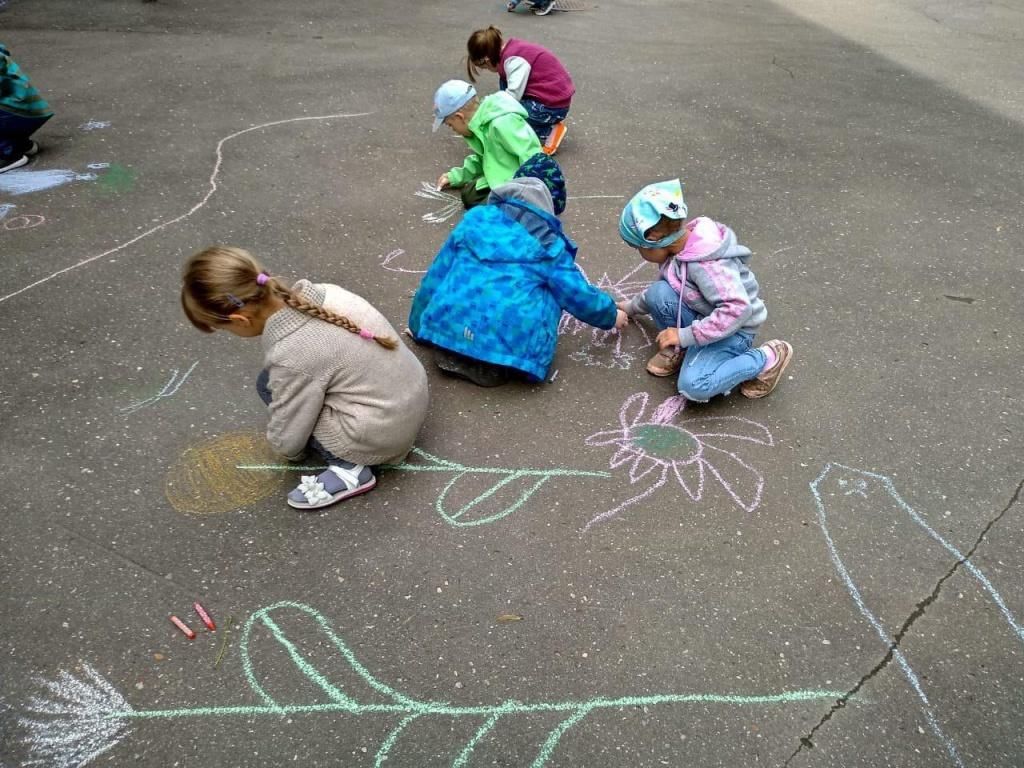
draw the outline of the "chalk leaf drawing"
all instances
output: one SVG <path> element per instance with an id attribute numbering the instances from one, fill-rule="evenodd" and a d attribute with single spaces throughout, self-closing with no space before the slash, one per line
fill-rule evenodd
<path id="1" fill-rule="evenodd" d="M 374 766 L 383 766 L 408 728 L 422 718 L 441 718 L 422 721 L 436 726 L 430 740 L 451 732 L 451 719 L 463 719 L 479 724 L 469 740 L 453 745 L 458 751 L 450 762 L 451 768 L 468 766 L 475 748 L 501 721 L 525 715 L 551 715 L 554 723 L 529 766 L 541 768 L 549 761 L 566 732 L 593 712 L 672 705 L 762 706 L 834 699 L 842 692 L 831 690 L 803 689 L 757 694 L 676 693 L 595 698 L 576 700 L 526 702 L 509 699 L 494 705 L 459 706 L 448 702 L 415 698 L 382 682 L 363 666 L 340 636 L 335 633 L 326 618 L 307 605 L 285 600 L 258 610 L 245 622 L 239 642 L 244 677 L 258 703 L 222 706 L 202 706 L 147 710 L 132 708 L 118 692 L 90 666 L 84 664 L 85 675 L 81 680 L 65 672 L 58 681 L 43 684 L 49 695 L 33 697 L 25 708 L 30 714 L 19 721 L 28 733 L 27 744 L 35 759 L 31 762 L 59 768 L 79 768 L 115 746 L 128 735 L 132 721 L 179 721 L 183 718 L 213 719 L 223 717 L 256 719 L 269 716 L 280 728 L 302 716 L 336 713 L 347 717 L 384 716 L 396 721 L 375 752 Z M 281 701 L 266 689 L 275 685 L 259 675 L 251 650 L 255 632 L 261 648 L 268 642 L 292 663 L 304 681 L 287 685 L 287 697 L 293 700 L 299 690 L 300 701 Z M 278 656 L 267 668 L 276 674 L 282 660 Z"/>
<path id="2" fill-rule="evenodd" d="M 954 765 L 965 766 L 952 739 L 945 733 L 921 680 L 897 642 L 897 635 L 906 630 L 906 618 L 918 610 L 918 601 L 935 590 L 935 576 L 925 568 L 927 555 L 943 555 L 961 565 L 998 609 L 1001 616 L 1017 639 L 1024 642 L 1024 629 L 986 575 L 964 554 L 944 538 L 901 498 L 890 477 L 829 462 L 810 486 L 816 507 L 817 516 L 833 565 L 857 607 L 893 658 L 919 700 L 922 712 L 931 730 L 944 746 Z M 899 573 L 900 588 L 895 590 L 893 577 Z"/>
<path id="3" fill-rule="evenodd" d="M 767 427 L 752 421 L 734 416 L 708 417 L 687 420 L 684 427 L 671 422 L 686 405 L 683 396 L 670 397 L 646 419 L 648 393 L 636 393 L 624 402 L 619 415 L 620 427 L 591 435 L 585 441 L 588 446 L 611 446 L 615 448 L 609 464 L 612 469 L 627 466 L 630 485 L 645 484 L 644 490 L 611 510 L 598 514 L 587 523 L 584 530 L 618 515 L 622 510 L 652 495 L 672 477 L 693 502 L 703 499 L 707 477 L 713 478 L 739 507 L 750 513 L 759 505 L 764 485 L 762 474 L 736 454 L 735 449 L 745 443 L 771 447 L 775 443 Z"/>
<path id="4" fill-rule="evenodd" d="M 458 195 L 438 190 L 435 184 L 427 182 L 421 182 L 421 188 L 415 192 L 416 196 L 430 200 L 439 201 L 444 204 L 438 210 L 421 215 L 422 220 L 431 223 L 442 223 L 453 217 L 462 207 L 461 199 Z"/>
<path id="5" fill-rule="evenodd" d="M 622 347 L 628 334 L 637 333 L 643 338 L 642 348 L 653 344 L 650 335 L 643 325 L 632 321 L 623 331 L 596 329 L 567 313 L 563 313 L 558 326 L 558 333 L 571 335 L 590 334 L 590 348 L 575 351 L 569 354 L 570 358 L 586 365 L 625 370 L 629 369 L 635 361 L 635 355 Z M 596 282 L 590 281 L 595 287 L 608 293 L 617 301 L 628 301 L 645 288 L 649 281 L 637 280 L 633 276 L 648 263 L 642 262 L 617 281 L 612 281 L 606 271 Z M 586 277 L 586 273 L 580 266 L 580 270 Z"/>
<path id="6" fill-rule="evenodd" d="M 177 392 L 198 364 L 197 360 L 190 367 L 179 379 L 179 369 L 173 370 L 169 379 L 162 389 L 156 394 L 148 398 L 132 403 L 125 407 L 119 409 L 122 414 L 127 416 L 139 410 L 155 403 L 162 399 L 171 397 Z"/>
<path id="7" fill-rule="evenodd" d="M 411 453 L 417 460 L 396 465 L 384 465 L 385 469 L 414 472 L 429 472 L 453 475 L 441 491 L 435 503 L 435 509 L 441 518 L 454 527 L 473 527 L 495 522 L 517 511 L 553 477 L 609 477 L 610 473 L 561 468 L 539 469 L 524 469 L 493 467 L 470 467 L 435 456 L 419 448 L 413 448 Z M 498 480 L 454 510 L 447 500 L 458 486 L 482 477 L 491 478 L 497 476 Z M 278 471 L 283 469 L 305 471 L 323 471 L 324 466 L 301 466 L 272 464 L 236 465 L 238 470 L 261 471 Z M 490 504 L 503 496 L 506 491 L 514 496 L 511 501 Z M 467 493 L 478 492 L 478 486 L 473 486 Z"/>

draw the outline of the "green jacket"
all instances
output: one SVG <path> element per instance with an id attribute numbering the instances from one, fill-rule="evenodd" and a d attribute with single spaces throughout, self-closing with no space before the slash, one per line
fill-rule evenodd
<path id="1" fill-rule="evenodd" d="M 0 110 L 8 112 L 23 117 L 47 117 L 53 114 L 47 103 L 30 83 L 11 56 L 8 50 L 4 45 L 0 43 Z"/>
<path id="2" fill-rule="evenodd" d="M 448 173 L 449 185 L 459 187 L 473 181 L 477 189 L 488 187 L 492 189 L 511 180 L 521 164 L 542 150 L 536 134 L 526 121 L 527 112 L 514 97 L 504 91 L 499 91 L 482 99 L 468 127 L 472 135 L 464 140 L 474 152 L 467 157 L 462 166 L 450 169 Z"/>

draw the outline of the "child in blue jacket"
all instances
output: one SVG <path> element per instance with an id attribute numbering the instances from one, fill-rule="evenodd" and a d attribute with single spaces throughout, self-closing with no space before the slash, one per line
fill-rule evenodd
<path id="1" fill-rule="evenodd" d="M 575 265 L 576 244 L 562 232 L 561 223 L 554 215 L 551 195 L 544 183 L 534 177 L 521 177 L 493 189 L 487 205 L 471 208 L 452 232 L 425 275 L 412 303 L 409 324 L 415 338 L 439 347 L 438 364 L 443 370 L 488 387 L 506 382 L 516 371 L 532 381 L 544 380 L 553 359 L 557 340 L 557 329 L 563 310 L 584 322 L 604 329 L 621 328 L 629 321 L 624 311 L 617 308 L 612 297 L 591 285 Z"/>

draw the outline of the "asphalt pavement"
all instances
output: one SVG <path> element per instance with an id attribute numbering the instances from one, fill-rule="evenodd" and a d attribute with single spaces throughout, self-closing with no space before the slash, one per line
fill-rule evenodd
<path id="1" fill-rule="evenodd" d="M 0 176 L 0 515 L 0 763 L 4 766 L 580 766 L 1007 768 L 1024 765 L 1024 422 L 1021 415 L 1022 259 L 1024 8 L 991 2 L 562 0 L 576 11 L 507 14 L 501 2 L 237 2 L 14 0 L 0 7 L 0 38 L 55 109 L 31 166 Z M 488 23 L 557 52 L 578 85 L 559 159 L 570 185 L 564 221 L 587 277 L 618 297 L 634 295 L 656 274 L 618 239 L 617 217 L 627 197 L 649 181 L 680 176 L 691 213 L 727 222 L 749 248 L 769 314 L 761 338 L 787 338 L 797 353 L 782 385 L 763 401 L 731 396 L 681 407 L 670 382 L 644 373 L 654 333 L 643 320 L 612 336 L 566 320 L 548 382 L 483 389 L 441 375 L 425 349 L 432 409 L 408 464 L 383 471 L 374 492 L 313 515 L 288 509 L 283 496 L 300 479 L 264 443 L 265 410 L 255 391 L 259 343 L 192 329 L 177 301 L 182 261 L 213 242 L 248 247 L 281 276 L 336 282 L 365 297 L 401 328 L 420 277 L 461 212 L 429 185 L 466 154 L 460 138 L 430 131 L 433 89 L 464 72 L 465 38 Z M 173 613 L 197 634 L 191 641 L 168 620 Z M 192 606 L 198 600 L 217 626 L 208 630 Z"/>

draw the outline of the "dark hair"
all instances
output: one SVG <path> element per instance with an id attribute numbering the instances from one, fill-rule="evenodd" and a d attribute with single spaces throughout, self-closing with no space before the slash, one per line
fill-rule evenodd
<path id="1" fill-rule="evenodd" d="M 489 62 L 492 66 L 497 67 L 499 63 L 503 39 L 500 31 L 492 25 L 485 29 L 477 30 L 471 34 L 467 43 L 467 73 L 471 82 L 476 82 L 476 75 L 479 71 L 476 62 L 483 60 Z"/>

